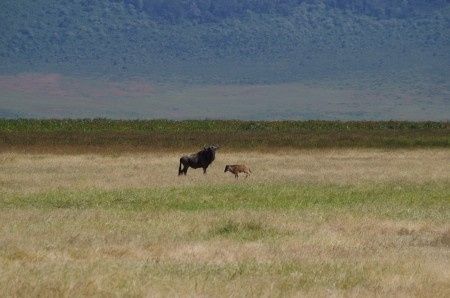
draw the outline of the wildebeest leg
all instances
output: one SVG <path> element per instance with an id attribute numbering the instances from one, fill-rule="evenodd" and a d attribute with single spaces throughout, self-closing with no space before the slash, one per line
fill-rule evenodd
<path id="1" fill-rule="evenodd" d="M 206 174 L 207 168 L 208 167 L 203 167 L 203 171 L 205 175 Z"/>
<path id="2" fill-rule="evenodd" d="M 189 167 L 188 165 L 180 162 L 179 171 L 178 175 L 180 176 L 181 175 L 186 175 L 188 167 Z"/>
<path id="3" fill-rule="evenodd" d="M 235 178 L 238 179 L 239 175 L 238 177 L 238 174 L 235 174 Z"/>

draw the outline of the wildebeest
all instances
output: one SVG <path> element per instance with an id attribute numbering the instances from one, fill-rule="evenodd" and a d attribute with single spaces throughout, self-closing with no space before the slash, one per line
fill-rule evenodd
<path id="1" fill-rule="evenodd" d="M 202 168 L 205 175 L 208 167 L 215 159 L 215 153 L 219 146 L 213 145 L 208 147 L 205 147 L 200 151 L 195 154 L 187 155 L 180 158 L 180 162 L 178 175 L 186 175 L 189 167 L 196 169 L 198 168 Z"/>
<path id="2" fill-rule="evenodd" d="M 249 167 L 245 165 L 226 165 L 224 172 L 226 173 L 228 171 L 234 174 L 236 179 L 239 177 L 239 173 L 245 173 L 246 175 L 245 179 L 246 178 L 252 173 Z"/>

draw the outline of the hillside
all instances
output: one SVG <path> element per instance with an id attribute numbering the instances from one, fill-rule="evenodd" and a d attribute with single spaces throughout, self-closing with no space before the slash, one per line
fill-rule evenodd
<path id="1" fill-rule="evenodd" d="M 72 0 L 50 1 L 46 0 L 22 1 L 3 0 L 0 5 L 0 117 L 75 118 L 105 117 L 109 118 L 232 119 L 270 120 L 275 119 L 416 120 L 450 120 L 450 4 L 444 0 L 367 1 L 343 0 L 306 1 L 298 0 L 263 1 L 199 0 L 108 0 L 98 1 Z"/>
<path id="2" fill-rule="evenodd" d="M 447 74 L 450 61 L 449 46 L 449 6 L 447 1 L 325 1 L 273 1 L 183 0 L 161 1 L 154 0 L 100 1 L 45 1 L 17 1 L 7 0 L 1 2 L 0 69 L 1 73 L 34 72 L 55 72 L 68 74 L 97 75 L 117 77 L 144 76 L 153 80 L 222 83 L 269 83 L 301 80 L 307 78 L 320 78 L 366 71 L 374 73 L 389 73 L 413 70 L 418 76 L 430 73 L 430 68 L 436 75 Z"/>

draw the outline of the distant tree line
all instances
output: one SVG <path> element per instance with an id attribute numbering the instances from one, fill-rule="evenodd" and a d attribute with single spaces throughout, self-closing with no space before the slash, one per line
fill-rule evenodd
<path id="1" fill-rule="evenodd" d="M 189 82 L 264 83 L 293 81 L 363 70 L 385 75 L 388 69 L 417 69 L 419 74 L 429 70 L 438 73 L 437 68 L 447 75 L 449 60 L 449 29 L 448 24 L 450 3 L 442 0 L 421 1 L 417 0 L 321 0 L 97 0 L 61 0 L 57 1 L 39 0 L 2 0 L 0 4 L 0 42 L 0 73 L 24 71 L 65 71 L 73 73 L 105 73 L 123 77 L 140 74 L 155 80 L 166 81 L 170 79 Z"/>
<path id="2" fill-rule="evenodd" d="M 419 14 L 441 7 L 447 4 L 448 0 L 323 0 L 319 1 L 305 0 L 110 0 L 113 1 L 123 1 L 125 4 L 134 6 L 137 10 L 142 11 L 159 20 L 175 21 L 184 19 L 204 22 L 215 21 L 225 18 L 234 17 L 239 17 L 249 12 L 256 13 L 281 14 L 286 15 L 292 13 L 296 7 L 304 3 L 320 5 L 324 5 L 331 8 L 337 8 L 368 15 L 379 18 L 389 18 L 393 17 L 402 18 Z"/>

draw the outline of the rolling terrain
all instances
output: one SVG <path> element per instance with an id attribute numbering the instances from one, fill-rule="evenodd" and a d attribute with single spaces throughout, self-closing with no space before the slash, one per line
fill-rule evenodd
<path id="1" fill-rule="evenodd" d="M 278 119 L 375 120 L 449 120 L 449 105 L 449 1 L 434 0 L 430 1 L 280 1 L 275 4 L 270 1 L 180 1 L 107 1 L 15 1 L 7 0 L 0 3 L 0 118 L 92 118 L 139 119 L 158 118 L 181 119 L 225 119 L 270 120 Z"/>

